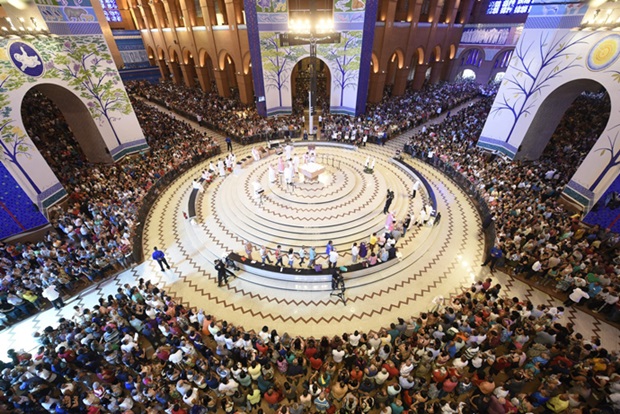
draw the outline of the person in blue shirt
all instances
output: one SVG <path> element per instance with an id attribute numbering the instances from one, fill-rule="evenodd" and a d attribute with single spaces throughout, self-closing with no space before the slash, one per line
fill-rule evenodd
<path id="1" fill-rule="evenodd" d="M 487 258 L 481 266 L 485 266 L 490 263 L 490 270 L 492 274 L 494 271 L 495 266 L 499 260 L 503 257 L 503 253 L 501 249 L 498 245 L 494 245 L 491 249 Z"/>
<path id="2" fill-rule="evenodd" d="M 233 152 L 232 141 L 230 137 L 226 137 L 225 142 L 226 140 L 227 147 L 227 151 L 229 152 Z"/>
<path id="3" fill-rule="evenodd" d="M 333 248 L 333 243 L 330 239 L 327 244 L 326 247 L 326 255 L 329 259 L 329 256 Z"/>
<path id="4" fill-rule="evenodd" d="M 165 271 L 164 265 L 169 269 L 171 268 L 170 267 L 165 257 L 165 254 L 160 249 L 159 251 L 157 247 L 154 247 L 154 251 L 152 255 L 153 260 L 157 261 L 161 268 L 162 272 Z"/>

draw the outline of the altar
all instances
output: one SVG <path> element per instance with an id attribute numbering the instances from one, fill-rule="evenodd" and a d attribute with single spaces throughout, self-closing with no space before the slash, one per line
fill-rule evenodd
<path id="1" fill-rule="evenodd" d="M 303 175 L 306 179 L 313 180 L 317 179 L 320 175 L 325 172 L 325 168 L 323 165 L 313 162 L 300 165 L 299 170 Z"/>

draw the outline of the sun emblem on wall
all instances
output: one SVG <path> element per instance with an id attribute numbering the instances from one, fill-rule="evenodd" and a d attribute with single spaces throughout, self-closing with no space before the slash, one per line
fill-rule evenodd
<path id="1" fill-rule="evenodd" d="M 592 71 L 600 71 L 605 69 L 612 65 L 617 60 L 620 55 L 620 35 L 616 34 L 607 36 L 600 40 L 593 46 L 588 55 L 587 64 L 588 69 Z"/>

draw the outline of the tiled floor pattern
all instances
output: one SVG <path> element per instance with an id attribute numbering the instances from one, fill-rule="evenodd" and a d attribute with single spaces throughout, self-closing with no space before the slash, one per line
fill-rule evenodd
<path id="1" fill-rule="evenodd" d="M 333 230 L 344 235 L 339 242 L 346 251 L 352 239 L 368 236 L 369 228 L 381 228 L 384 191 L 389 185 L 398 193 L 393 205 L 401 219 L 405 211 L 418 212 L 425 198 L 418 196 L 412 204 L 408 196 L 412 180 L 387 161 L 412 132 L 390 141 L 383 147 L 370 145 L 355 152 L 342 149 L 329 151 L 341 158 L 340 171 L 333 169 L 324 184 L 313 184 L 322 191 L 314 191 L 312 185 L 290 192 L 279 186 L 264 185 L 268 193 L 263 205 L 258 206 L 250 191 L 250 180 L 265 180 L 267 165 L 275 161 L 275 157 L 260 161 L 245 168 L 242 173 L 216 179 L 198 198 L 198 215 L 195 222 L 184 220 L 182 214 L 188 203 L 192 179 L 200 175 L 204 165 L 195 167 L 171 184 L 152 207 L 145 227 L 144 248 L 147 253 L 156 245 L 165 251 L 173 268 L 165 273 L 149 260 L 107 282 L 93 288 L 70 300 L 62 311 L 49 310 L 0 333 L 1 347 L 31 349 L 37 345 L 31 333 L 56 323 L 58 317 L 71 317 L 74 305 L 93 306 L 101 295 L 113 294 L 119 286 L 144 278 L 159 284 L 179 301 L 250 329 L 260 328 L 262 324 L 293 335 L 332 335 L 355 329 L 375 330 L 390 323 L 400 316 L 407 317 L 429 309 L 431 300 L 438 295 L 448 296 L 468 287 L 473 281 L 490 276 L 487 269 L 479 266 L 483 256 L 483 239 L 480 230 L 480 219 L 472 203 L 458 187 L 434 168 L 408 159 L 429 181 L 437 198 L 442 217 L 441 223 L 433 228 L 414 228 L 400 243 L 404 258 L 388 268 L 347 284 L 347 305 L 325 291 L 294 291 L 265 287 L 261 276 L 244 274 L 232 280 L 227 287 L 218 288 L 212 261 L 230 247 L 240 252 L 242 240 L 251 236 L 271 246 L 286 238 L 288 229 L 295 226 L 319 228 L 309 232 L 299 231 L 300 238 L 319 240 Z M 608 349 L 620 350 L 620 334 L 618 330 L 578 310 L 565 311 L 564 320 L 575 324 L 575 329 L 588 337 L 596 334 Z M 493 276 L 504 288 L 504 294 L 532 300 L 536 304 L 560 305 L 557 300 L 501 272 Z M 360 165 L 368 156 L 377 158 L 377 167 L 373 177 L 360 172 Z M 333 219 L 319 225 L 296 222 L 317 220 L 316 214 L 333 215 Z M 313 197 L 332 197 L 325 205 L 306 202 Z M 235 147 L 237 157 L 249 156 L 250 148 Z M 242 220 L 249 217 L 256 221 L 256 229 L 250 231 Z M 348 191 L 336 191 L 337 196 L 324 196 L 344 186 Z M 351 259 L 345 255 L 340 265 Z M 317 244 L 317 253 L 325 248 Z M 293 246 L 295 237 L 288 239 Z"/>

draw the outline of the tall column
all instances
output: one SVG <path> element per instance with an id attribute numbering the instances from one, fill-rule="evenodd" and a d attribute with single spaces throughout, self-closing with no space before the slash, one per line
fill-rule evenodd
<path id="1" fill-rule="evenodd" d="M 195 71 L 192 65 L 186 64 L 179 64 L 185 84 L 189 87 L 194 87 L 195 85 L 195 79 L 194 77 Z"/>
<path id="2" fill-rule="evenodd" d="M 242 103 L 247 104 L 252 104 L 254 101 L 254 94 L 253 89 L 252 78 L 251 74 L 245 74 L 241 73 L 236 75 L 238 89 L 239 91 L 239 96 Z"/>
<path id="3" fill-rule="evenodd" d="M 230 88 L 228 80 L 227 75 L 223 70 L 218 69 L 214 69 L 214 76 L 216 83 L 218 94 L 223 97 L 230 97 Z"/>
<path id="4" fill-rule="evenodd" d="M 383 92 L 385 84 L 386 76 L 386 72 L 380 73 L 371 73 L 369 85 L 368 102 L 372 103 L 376 103 L 380 102 L 383 96 Z"/>
<path id="5" fill-rule="evenodd" d="M 409 72 L 409 69 L 406 69 L 406 67 L 402 67 L 404 68 L 397 69 L 395 77 L 394 84 L 392 90 L 392 95 L 397 96 L 403 95 L 405 92 L 407 84 L 407 80 Z"/>
<path id="6" fill-rule="evenodd" d="M 413 82 L 413 89 L 416 90 L 420 90 L 424 84 L 426 72 L 429 66 L 430 65 L 424 64 L 418 64 L 415 69 L 415 72 Z"/>
<path id="7" fill-rule="evenodd" d="M 196 67 L 196 71 L 198 78 L 198 80 L 202 90 L 205 92 L 211 92 L 212 87 L 211 84 L 211 80 L 209 76 L 209 68 L 207 67 L 202 67 L 198 66 Z"/>

